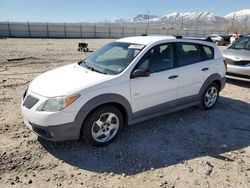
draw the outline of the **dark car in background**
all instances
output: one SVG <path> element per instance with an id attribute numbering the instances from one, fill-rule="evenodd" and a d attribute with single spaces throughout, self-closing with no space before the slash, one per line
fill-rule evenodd
<path id="1" fill-rule="evenodd" d="M 220 35 L 224 40 L 224 44 L 222 45 L 229 45 L 230 43 L 230 39 L 232 35 L 228 34 L 229 35 Z"/>
<path id="2" fill-rule="evenodd" d="M 224 40 L 224 44 L 222 45 L 230 45 L 230 38 L 234 35 L 232 34 L 227 34 L 225 35 L 220 35 Z M 243 38 L 244 36 L 245 35 L 239 34 L 239 38 Z"/>
<path id="3" fill-rule="evenodd" d="M 250 82 L 250 35 L 244 36 L 246 37 L 241 38 L 234 43 L 230 46 L 224 51 L 223 50 L 223 55 L 228 65 L 227 73 L 227 77 L 229 78 L 241 80 Z"/>

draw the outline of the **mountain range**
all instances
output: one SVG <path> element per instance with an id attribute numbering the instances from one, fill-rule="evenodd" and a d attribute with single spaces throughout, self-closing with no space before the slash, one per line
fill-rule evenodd
<path id="1" fill-rule="evenodd" d="M 205 12 L 207 11 L 201 12 L 190 12 L 180 13 L 176 12 L 169 14 L 161 16 L 152 15 L 144 14 L 140 14 L 132 18 L 126 19 L 118 19 L 114 21 L 117 23 L 145 23 L 149 21 L 150 23 L 155 22 L 183 22 L 187 23 L 192 22 L 199 22 L 205 24 L 223 24 L 228 23 L 232 21 L 232 18 L 235 22 L 244 23 L 249 23 L 250 21 L 250 9 L 246 9 L 230 13 L 223 17 L 222 16 L 218 16 L 210 12 Z"/>
<path id="2" fill-rule="evenodd" d="M 233 12 L 229 14 L 227 14 L 224 18 L 228 19 L 226 20 L 230 20 L 234 19 L 239 22 L 241 23 L 245 23 L 250 21 L 250 9 L 243 9 L 243 10 L 235 12 Z"/>

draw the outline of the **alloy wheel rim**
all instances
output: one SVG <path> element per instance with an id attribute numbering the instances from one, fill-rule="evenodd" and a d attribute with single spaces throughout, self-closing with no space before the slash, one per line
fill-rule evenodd
<path id="1" fill-rule="evenodd" d="M 217 99 L 218 95 L 218 91 L 216 87 L 210 87 L 207 91 L 205 95 L 204 101 L 206 106 L 208 107 L 212 107 L 215 103 Z"/>
<path id="2" fill-rule="evenodd" d="M 110 112 L 100 115 L 99 118 L 98 117 L 97 121 L 93 122 L 92 127 L 91 133 L 94 140 L 98 142 L 107 142 L 111 140 L 117 133 L 119 128 L 119 119 L 116 114 Z"/>

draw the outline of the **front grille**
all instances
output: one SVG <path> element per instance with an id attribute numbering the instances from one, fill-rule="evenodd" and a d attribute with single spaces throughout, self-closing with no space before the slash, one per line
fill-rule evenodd
<path id="1" fill-rule="evenodd" d="M 226 59 L 227 63 L 233 65 L 244 66 L 248 64 L 250 64 L 250 61 L 234 61 L 231 59 Z"/>
<path id="2" fill-rule="evenodd" d="M 237 65 L 246 66 L 244 65 L 250 64 L 250 61 L 239 61 L 234 63 Z"/>
<path id="3" fill-rule="evenodd" d="M 26 99 L 23 104 L 26 108 L 30 109 L 40 100 L 30 95 L 26 98 Z"/>

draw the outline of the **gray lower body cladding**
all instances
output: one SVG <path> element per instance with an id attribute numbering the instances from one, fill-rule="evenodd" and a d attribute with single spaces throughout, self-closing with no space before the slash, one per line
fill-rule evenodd
<path id="1" fill-rule="evenodd" d="M 30 123 L 33 132 L 35 132 L 38 136 L 43 138 L 47 140 L 54 141 L 59 141 L 72 140 L 76 140 L 79 138 L 79 134 L 81 127 L 82 126 L 73 122 L 71 123 L 63 124 L 51 126 L 46 126 L 38 125 Z"/>

